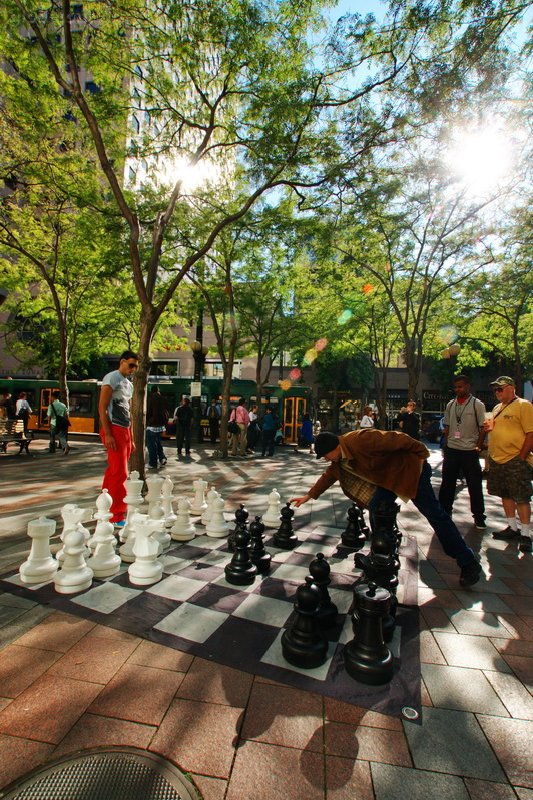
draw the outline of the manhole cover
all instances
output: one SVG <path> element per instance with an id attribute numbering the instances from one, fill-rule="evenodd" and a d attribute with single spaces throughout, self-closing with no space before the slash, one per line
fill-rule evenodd
<path id="1" fill-rule="evenodd" d="M 133 749 L 103 748 L 83 752 L 80 756 L 66 758 L 38 770 L 18 781 L 5 794 L 0 791 L 0 796 L 6 800 L 140 800 L 198 800 L 198 795 L 193 786 L 173 764 L 153 754 Z"/>

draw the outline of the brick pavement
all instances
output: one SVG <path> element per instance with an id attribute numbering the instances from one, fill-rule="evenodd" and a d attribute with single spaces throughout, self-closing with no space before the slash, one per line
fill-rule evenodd
<path id="1" fill-rule="evenodd" d="M 488 578 L 468 592 L 458 586 L 458 569 L 445 555 L 412 504 L 405 507 L 400 514 L 401 528 L 417 534 L 420 558 L 419 603 L 422 612 L 421 649 L 423 702 L 422 724 L 415 724 L 276 683 L 188 655 L 4 593 L 0 599 L 0 787 L 58 756 L 101 745 L 132 746 L 161 754 L 189 773 L 204 800 L 265 800 L 277 795 L 295 800 L 395 800 L 445 796 L 451 800 L 533 800 L 533 660 L 532 559 L 503 542 L 497 542 L 471 528 L 466 487 L 461 488 L 454 517 L 471 546 L 480 552 Z M 94 507 L 104 463 L 102 449 L 92 441 L 75 442 L 69 457 L 45 455 L 45 440 L 33 443 L 34 457 L 0 457 L 0 570 L 19 565 L 27 552 L 25 529 L 28 520 L 44 513 L 54 516 L 66 501 Z M 181 490 L 188 490 L 193 477 L 205 477 L 235 501 L 242 497 L 252 514 L 264 511 L 266 495 L 274 485 L 285 499 L 310 485 L 322 466 L 308 455 L 281 449 L 271 461 L 252 458 L 224 463 L 209 460 L 207 447 L 189 464 L 169 460 L 166 471 Z M 347 504 L 337 487 L 301 509 L 314 522 L 343 519 Z M 488 519 L 494 528 L 504 524 L 498 502 L 488 498 Z M 438 469 L 441 454 L 434 449 L 431 462 Z"/>

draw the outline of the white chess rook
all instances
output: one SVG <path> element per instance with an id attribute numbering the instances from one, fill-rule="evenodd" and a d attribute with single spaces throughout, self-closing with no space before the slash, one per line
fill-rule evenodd
<path id="1" fill-rule="evenodd" d="M 151 524 L 146 516 L 143 520 L 138 517 L 146 515 L 137 515 L 136 520 L 136 534 L 133 547 L 135 559 L 128 569 L 129 578 L 131 583 L 142 586 L 153 584 L 161 580 L 163 571 L 163 564 L 157 560 L 159 549 L 159 543 L 151 537 Z"/>
<path id="2" fill-rule="evenodd" d="M 27 532 L 32 541 L 30 554 L 27 560 L 21 564 L 19 571 L 21 581 L 26 584 L 44 583 L 53 579 L 59 566 L 57 561 L 52 557 L 50 549 L 50 539 L 56 528 L 56 521 L 43 516 L 29 522 Z"/>
<path id="3" fill-rule="evenodd" d="M 219 496 L 217 491 L 213 487 L 207 492 L 206 501 L 206 508 L 203 513 L 201 517 L 201 524 L 206 526 L 209 521 L 211 517 L 212 511 L 212 507 L 214 499 Z"/>
<path id="4" fill-rule="evenodd" d="M 268 500 L 268 508 L 264 516 L 262 517 L 262 521 L 265 526 L 271 528 L 278 528 L 280 524 L 281 514 L 280 494 L 278 493 L 276 489 L 273 489 L 269 495 Z"/>
<path id="5" fill-rule="evenodd" d="M 65 535 L 64 544 L 64 557 L 62 568 L 55 574 L 54 583 L 56 591 L 63 594 L 73 594 L 87 589 L 92 585 L 93 572 L 86 564 L 84 555 L 85 551 L 85 530 L 79 521 L 74 529 L 68 530 Z"/>
<path id="6" fill-rule="evenodd" d="M 195 494 L 190 511 L 192 515 L 197 516 L 202 515 L 207 507 L 205 496 L 208 484 L 204 479 L 198 479 L 192 482 Z"/>
<path id="7" fill-rule="evenodd" d="M 178 541 L 189 541 L 195 537 L 196 533 L 196 528 L 190 518 L 191 504 L 188 498 L 183 497 L 178 500 L 178 511 L 175 523 L 171 529 L 171 539 Z"/>
<path id="8" fill-rule="evenodd" d="M 211 537 L 220 538 L 227 536 L 229 532 L 229 526 L 224 517 L 224 501 L 222 497 L 218 496 L 213 500 L 212 507 L 212 514 L 206 526 L 206 534 Z"/>

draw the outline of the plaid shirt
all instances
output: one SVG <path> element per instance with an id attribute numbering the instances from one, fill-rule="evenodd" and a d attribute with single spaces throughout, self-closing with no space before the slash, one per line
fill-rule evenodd
<path id="1" fill-rule="evenodd" d="M 339 483 L 344 493 L 352 500 L 362 507 L 367 508 L 376 490 L 376 485 L 365 480 L 358 475 L 348 466 L 347 462 L 343 461 L 340 464 L 340 474 Z"/>

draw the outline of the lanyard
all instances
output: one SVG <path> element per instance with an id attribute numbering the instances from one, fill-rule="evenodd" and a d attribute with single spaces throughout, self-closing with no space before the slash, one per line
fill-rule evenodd
<path id="1" fill-rule="evenodd" d="M 461 413 L 459 416 L 458 411 L 459 405 L 457 399 L 455 402 L 455 416 L 457 425 L 460 426 L 463 415 L 468 405 L 472 399 L 472 395 L 470 395 L 467 401 L 461 407 Z"/>

